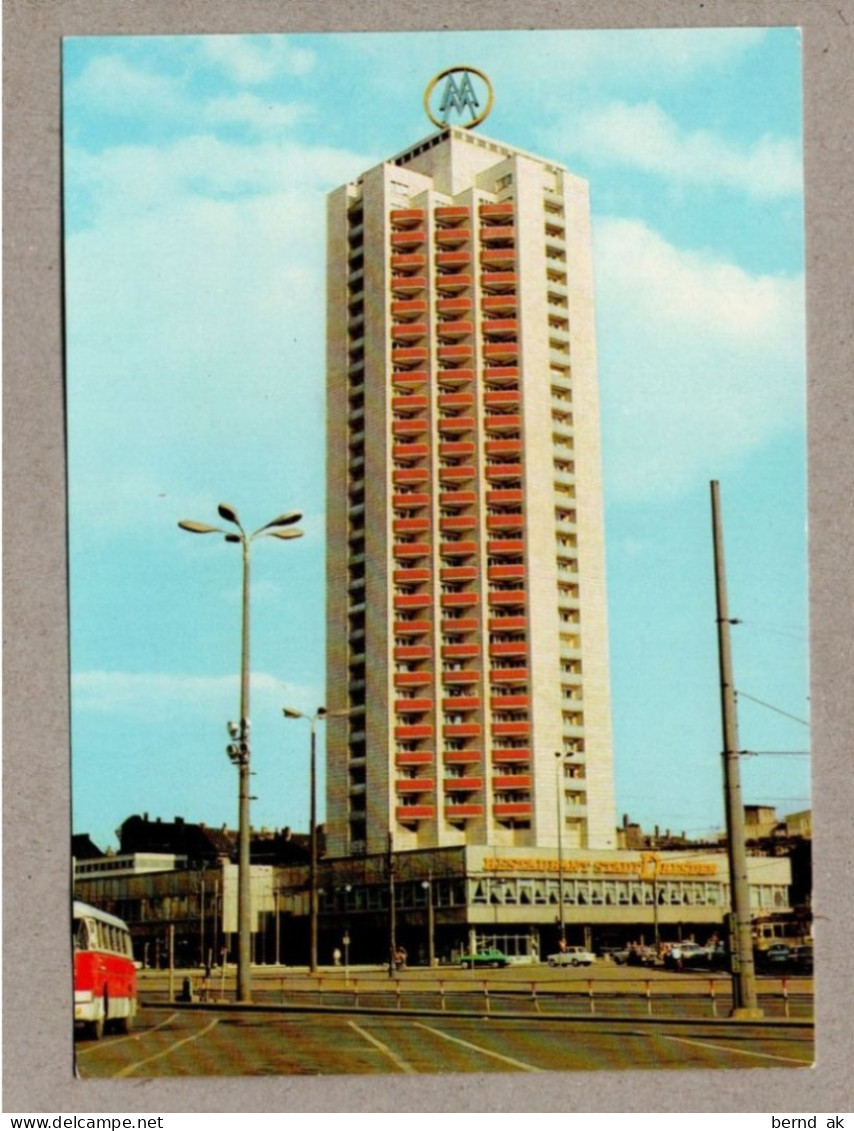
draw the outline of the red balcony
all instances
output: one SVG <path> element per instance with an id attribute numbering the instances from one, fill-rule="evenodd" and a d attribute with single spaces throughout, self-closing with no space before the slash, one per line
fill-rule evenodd
<path id="1" fill-rule="evenodd" d="M 505 337 L 515 337 L 518 329 L 518 321 L 514 318 L 506 318 L 502 319 L 493 319 L 487 320 L 482 323 L 482 331 L 484 335 L 489 335 Z"/>
<path id="2" fill-rule="evenodd" d="M 525 791 L 530 790 L 532 782 L 532 777 L 528 774 L 518 774 L 514 775 L 498 775 L 493 777 L 492 784 L 493 788 L 497 790 L 514 790 Z"/>
<path id="3" fill-rule="evenodd" d="M 440 506 L 449 508 L 473 505 L 476 501 L 477 497 L 475 492 L 471 491 L 454 491 L 440 493 Z"/>
<path id="4" fill-rule="evenodd" d="M 532 813 L 532 802 L 504 802 L 502 803 L 495 803 L 493 807 L 493 813 L 496 818 L 502 818 L 518 816 L 530 816 Z"/>
<path id="5" fill-rule="evenodd" d="M 446 777 L 443 782 L 445 792 L 471 792 L 481 790 L 483 786 L 484 779 L 481 777 L 475 777 Z"/>
<path id="6" fill-rule="evenodd" d="M 446 764 L 452 765 L 480 763 L 482 755 L 480 750 L 464 749 L 462 750 L 445 750 L 442 754 L 442 761 Z"/>
<path id="7" fill-rule="evenodd" d="M 487 391 L 484 398 L 484 402 L 487 409 L 498 408 L 517 408 L 520 401 L 520 396 L 518 388 L 511 390 L 495 390 Z"/>
<path id="8" fill-rule="evenodd" d="M 480 723 L 454 723 L 452 724 L 444 724 L 442 728 L 442 733 L 445 738 L 473 738 L 480 737 L 482 730 Z"/>
<path id="9" fill-rule="evenodd" d="M 394 609 L 413 609 L 429 607 L 432 599 L 430 593 L 421 593 L 417 594 L 405 594 L 395 595 L 394 600 Z M 407 571 L 410 572 L 429 572 L 427 571 Z M 396 575 L 403 571 L 395 571 Z"/>
<path id="10" fill-rule="evenodd" d="M 420 394 L 408 394 L 406 395 L 396 396 L 392 398 L 392 407 L 393 411 L 398 412 L 425 410 L 429 407 L 429 399 L 426 395 Z"/>
<path id="11" fill-rule="evenodd" d="M 485 473 L 488 480 L 498 482 L 509 480 L 518 480 L 522 475 L 522 465 L 518 463 L 501 463 L 499 464 L 489 464 L 485 469 Z M 517 441 L 511 441 L 511 443 L 517 443 Z M 486 446 L 489 447 L 489 441 Z"/>
<path id="12" fill-rule="evenodd" d="M 405 508 L 415 508 L 429 505 L 430 497 L 428 493 L 415 492 L 410 493 L 400 493 L 393 495 L 393 506 L 400 509 Z"/>
<path id="13" fill-rule="evenodd" d="M 422 443 L 413 443 L 411 444 L 399 444 L 394 446 L 392 450 L 392 457 L 394 461 L 407 462 L 426 457 L 429 453 L 429 445 Z"/>
<path id="14" fill-rule="evenodd" d="M 482 300 L 482 309 L 488 313 L 515 313 L 517 306 L 517 300 L 514 294 L 501 294 L 499 295 L 485 295 Z"/>
<path id="15" fill-rule="evenodd" d="M 427 568 L 408 568 L 394 570 L 393 578 L 394 584 L 419 583 L 429 581 L 431 576 L 431 571 Z"/>
<path id="16" fill-rule="evenodd" d="M 485 270 L 481 277 L 481 285 L 485 291 L 505 292 L 511 290 L 515 290 L 517 283 L 517 276 L 515 271 Z"/>
<path id="17" fill-rule="evenodd" d="M 516 656 L 527 657 L 527 641 L 523 639 L 489 644 L 489 655 L 492 657 L 511 657 Z"/>
<path id="18" fill-rule="evenodd" d="M 406 559 L 423 557 L 429 555 L 430 551 L 430 545 L 425 542 L 408 542 L 406 543 L 398 543 L 393 546 L 393 554 L 396 559 Z"/>
<path id="19" fill-rule="evenodd" d="M 495 668 L 491 669 L 489 676 L 491 683 L 496 685 L 507 684 L 511 685 L 521 683 L 527 684 L 529 673 L 527 667 L 518 666 L 511 668 Z"/>
<path id="20" fill-rule="evenodd" d="M 423 386 L 427 381 L 428 375 L 426 370 L 404 370 L 396 370 L 392 373 L 391 382 L 395 388 L 412 389 Z"/>
<path id="21" fill-rule="evenodd" d="M 416 225 L 424 221 L 425 213 L 423 209 L 409 208 L 411 209 L 395 209 L 390 212 L 390 221 L 393 226 L 398 227 L 407 227 Z"/>
<path id="22" fill-rule="evenodd" d="M 441 441 L 439 447 L 439 454 L 441 458 L 448 458 L 465 457 L 474 455 L 477 447 L 473 441 Z"/>
<path id="23" fill-rule="evenodd" d="M 477 517 L 473 515 L 455 515 L 455 516 L 440 517 L 440 530 L 443 532 L 447 531 L 474 530 L 477 526 Z"/>
<path id="24" fill-rule="evenodd" d="M 474 417 L 464 415 L 439 418 L 438 424 L 439 431 L 441 435 L 450 435 L 472 431 L 475 425 Z"/>
<path id="25" fill-rule="evenodd" d="M 523 493 L 521 489 L 507 489 L 491 490 L 487 492 L 487 504 L 496 506 L 521 504 L 523 497 Z"/>
<path id="26" fill-rule="evenodd" d="M 429 632 L 432 626 L 430 621 L 426 619 L 414 619 L 412 620 L 398 620 L 394 622 L 394 632 L 396 636 L 412 636 L 423 635 Z"/>
<path id="27" fill-rule="evenodd" d="M 469 632 L 476 631 L 478 627 L 478 621 L 476 617 L 463 617 L 451 618 L 449 617 L 442 620 L 441 624 L 442 632 L 448 634 L 463 634 Z"/>
<path id="28" fill-rule="evenodd" d="M 479 710 L 483 700 L 478 696 L 452 696 L 444 698 L 442 702 L 443 710 L 450 712 L 459 711 Z"/>
<path id="29" fill-rule="evenodd" d="M 462 581 L 475 580 L 479 575 L 479 569 L 475 566 L 442 567 L 440 571 L 440 577 L 442 581 Z"/>
<path id="30" fill-rule="evenodd" d="M 487 362 L 494 361 L 515 361 L 518 356 L 518 343 L 514 340 L 509 340 L 505 342 L 495 342 L 485 344 L 483 350 L 484 356 Z"/>
<path id="31" fill-rule="evenodd" d="M 432 764 L 434 757 L 433 752 L 429 751 L 400 751 L 395 753 L 395 764 L 401 766 L 422 766 Z"/>
<path id="32" fill-rule="evenodd" d="M 512 268 L 515 263 L 515 247 L 504 247 L 502 248 L 486 248 L 481 251 L 481 263 L 484 269 L 495 268 Z"/>
<path id="33" fill-rule="evenodd" d="M 423 434 L 428 429 L 428 423 L 426 419 L 420 418 L 414 419 L 394 420 L 392 424 L 392 429 L 394 437 L 400 437 Z"/>
<path id="34" fill-rule="evenodd" d="M 402 725 L 394 727 L 394 738 L 398 741 L 411 741 L 422 739 L 431 738 L 433 734 L 433 728 L 431 724 L 423 724 Z"/>
<path id="35" fill-rule="evenodd" d="M 436 327 L 436 334 L 440 341 L 453 340 L 465 337 L 473 333 L 474 327 L 473 322 L 466 320 L 446 320 L 438 323 Z"/>
<path id="36" fill-rule="evenodd" d="M 432 650 L 431 645 L 399 645 L 394 647 L 393 656 L 395 661 L 406 661 L 429 660 L 432 656 Z"/>
<path id="37" fill-rule="evenodd" d="M 391 309 L 392 317 L 396 319 L 407 319 L 421 315 L 426 315 L 428 307 L 426 301 L 422 299 L 420 300 L 414 300 L 394 301 L 391 305 Z"/>
<path id="38" fill-rule="evenodd" d="M 414 517 L 412 518 L 395 518 L 393 521 L 393 529 L 394 533 L 417 533 L 429 531 L 430 527 L 430 517 Z"/>
<path id="39" fill-rule="evenodd" d="M 435 806 L 431 805 L 411 805 L 396 807 L 396 819 L 403 824 L 414 823 L 420 820 L 427 819 L 431 819 L 435 817 Z"/>
<path id="40" fill-rule="evenodd" d="M 483 816 L 484 809 L 482 804 L 463 803 L 465 804 L 446 804 L 444 808 L 444 813 L 445 819 L 454 822 Z"/>
<path id="41" fill-rule="evenodd" d="M 524 541 L 521 539 L 504 539 L 488 542 L 488 554 L 496 556 L 521 554 L 524 550 Z"/>
<path id="42" fill-rule="evenodd" d="M 426 288 L 427 282 L 426 277 L 422 275 L 398 275 L 391 278 L 391 288 L 394 294 L 413 294 L 421 292 Z"/>
<path id="43" fill-rule="evenodd" d="M 470 228 L 459 227 L 455 227 L 441 228 L 436 230 L 435 237 L 436 243 L 443 248 L 448 247 L 458 247 L 462 244 L 470 240 L 472 234 Z"/>
<path id="44" fill-rule="evenodd" d="M 519 370 L 517 366 L 488 366 L 484 371 L 484 380 L 489 384 L 506 384 L 518 381 L 519 374 Z"/>
<path id="45" fill-rule="evenodd" d="M 437 312 L 441 315 L 462 314 L 472 309 L 473 303 L 471 297 L 441 298 L 436 303 Z"/>
<path id="46" fill-rule="evenodd" d="M 467 465 L 459 465 L 461 466 L 444 467 L 440 468 L 439 473 L 441 483 L 450 483 L 467 481 L 475 478 L 475 471 L 474 467 Z"/>
<path id="47" fill-rule="evenodd" d="M 400 271 L 412 274 L 419 270 L 423 270 L 427 263 L 427 258 L 424 254 L 418 253 L 411 253 L 401 254 L 397 253 L 391 255 L 391 266 L 393 271 Z"/>
<path id="48" fill-rule="evenodd" d="M 428 671 L 418 671 L 414 672 L 399 672 L 394 674 L 394 687 L 416 687 L 429 685 L 432 681 L 432 673 Z"/>
<path id="49" fill-rule="evenodd" d="M 511 564 L 509 565 L 500 565 L 490 566 L 488 570 L 488 581 L 496 581 L 514 579 L 525 578 L 526 574 L 526 566 L 518 564 Z"/>
<path id="50" fill-rule="evenodd" d="M 515 747 L 506 749 L 493 749 L 492 756 L 492 763 L 497 764 L 522 763 L 530 763 L 531 759 L 531 750 L 527 747 Z"/>
<path id="51" fill-rule="evenodd" d="M 434 779 L 426 778 L 403 778 L 396 781 L 396 789 L 399 794 L 414 794 L 428 792 L 433 792 L 435 785 Z"/>
<path id="52" fill-rule="evenodd" d="M 444 409 L 458 407 L 468 407 L 474 405 L 474 394 L 471 392 L 456 392 L 454 393 L 443 393 L 439 395 L 438 401 L 440 409 Z"/>
<path id="53" fill-rule="evenodd" d="M 487 515 L 487 529 L 491 532 L 521 532 L 523 525 L 523 517 L 520 512 L 495 515 Z"/>
<path id="54" fill-rule="evenodd" d="M 433 701 L 428 698 L 406 698 L 396 700 L 394 705 L 396 713 L 400 714 L 417 713 L 423 713 L 432 709 L 433 705 Z"/>
<path id="55" fill-rule="evenodd" d="M 475 683 L 480 679 L 478 671 L 473 670 L 466 670 L 447 672 L 443 672 L 442 677 L 443 685 L 465 685 Z"/>
<path id="56" fill-rule="evenodd" d="M 445 593 L 441 594 L 440 599 L 442 608 L 461 608 L 470 607 L 478 603 L 478 594 L 473 592 L 465 592 L 461 593 Z"/>
<path id="57" fill-rule="evenodd" d="M 436 289 L 441 292 L 446 293 L 456 293 L 466 289 L 471 286 L 473 280 L 471 274 L 455 272 L 439 273 L 435 280 Z"/>
<path id="58" fill-rule="evenodd" d="M 454 644 L 441 645 L 441 655 L 443 659 L 460 659 L 473 658 L 479 656 L 480 652 L 480 645 L 476 643 L 460 643 Z"/>
<path id="59" fill-rule="evenodd" d="M 484 203 L 479 206 L 479 215 L 482 220 L 489 219 L 495 219 L 501 221 L 505 221 L 508 217 L 512 217 L 514 212 L 514 206 L 513 202 L 508 201 L 499 203 Z"/>
<path id="60" fill-rule="evenodd" d="M 392 337 L 395 342 L 400 341 L 413 341 L 424 337 L 427 333 L 427 327 L 425 323 L 421 322 L 401 322 L 392 326 Z"/>
<path id="61" fill-rule="evenodd" d="M 420 362 L 426 362 L 428 355 L 428 351 L 426 347 L 402 347 L 394 349 L 392 353 L 392 361 L 394 365 L 414 365 Z"/>
<path id="62" fill-rule="evenodd" d="M 514 721 L 510 722 L 493 723 L 491 728 L 493 736 L 498 737 L 527 737 L 530 733 L 530 723 L 527 721 Z"/>
<path id="63" fill-rule="evenodd" d="M 405 485 L 423 483 L 429 481 L 429 471 L 424 468 L 411 468 L 399 469 L 393 469 L 392 477 L 394 485 Z M 398 458 L 396 454 L 394 458 Z"/>
<path id="64" fill-rule="evenodd" d="M 444 361 L 463 360 L 472 358 L 473 352 L 473 347 L 469 344 L 456 344 L 452 345 L 440 345 L 437 351 L 439 360 Z"/>
<path id="65" fill-rule="evenodd" d="M 468 220 L 470 216 L 470 210 L 468 206 L 460 205 L 446 205 L 444 206 L 438 206 L 435 210 L 434 215 L 437 222 L 449 224 L 458 223 L 464 220 Z"/>
<path id="66" fill-rule="evenodd" d="M 440 386 L 444 388 L 449 387 L 458 387 L 470 383 L 474 378 L 474 373 L 473 369 L 465 367 L 455 367 L 439 369 L 437 373 L 437 380 Z"/>
<path id="67" fill-rule="evenodd" d="M 518 632 L 525 631 L 527 626 L 527 618 L 524 616 L 506 616 L 504 617 L 494 617 L 489 619 L 489 631 L 497 633 L 506 632 Z"/>
<path id="68" fill-rule="evenodd" d="M 391 233 L 391 242 L 392 248 L 396 251 L 413 248 L 423 244 L 425 238 L 425 230 L 415 228 Z"/>
<path id="69" fill-rule="evenodd" d="M 513 241 L 515 238 L 515 227 L 511 225 L 505 225 L 492 224 L 480 228 L 480 238 L 485 243 L 490 243 L 500 240 L 506 240 Z"/>
<path id="70" fill-rule="evenodd" d="M 436 253 L 436 263 L 437 267 L 453 268 L 467 266 L 471 261 L 471 252 L 457 250 L 455 251 L 441 251 Z"/>
<path id="71" fill-rule="evenodd" d="M 496 456 L 517 455 L 521 454 L 522 448 L 522 443 L 520 439 L 512 438 L 513 439 L 493 440 L 487 440 L 485 447 L 487 456 Z"/>
<path id="72" fill-rule="evenodd" d="M 525 604 L 526 598 L 525 588 L 523 588 L 508 590 L 499 590 L 490 592 L 488 598 L 490 606 L 499 607 L 506 607 L 521 606 Z"/>
<path id="73" fill-rule="evenodd" d="M 530 704 L 530 696 L 527 694 L 516 694 L 512 695 L 494 696 L 490 699 L 490 704 L 491 710 L 495 711 L 528 708 Z"/>
<path id="74" fill-rule="evenodd" d="M 442 542 L 440 545 L 440 556 L 448 558 L 467 557 L 476 554 L 477 550 L 477 543 L 473 541 L 466 540 L 457 542 Z"/>

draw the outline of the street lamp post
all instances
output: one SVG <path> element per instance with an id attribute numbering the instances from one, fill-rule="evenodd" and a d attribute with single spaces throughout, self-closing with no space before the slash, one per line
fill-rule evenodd
<path id="1" fill-rule="evenodd" d="M 241 544 L 243 567 L 240 684 L 240 722 L 228 724 L 232 741 L 226 750 L 239 772 L 238 864 L 238 934 L 237 1001 L 247 1003 L 251 1001 L 251 881 L 250 858 L 250 726 L 249 711 L 250 689 L 250 546 L 255 537 L 274 537 L 286 541 L 302 536 L 302 531 L 292 527 L 302 516 L 297 511 L 281 514 L 251 534 L 245 531 L 233 506 L 222 502 L 218 507 L 220 517 L 237 528 L 238 533 L 194 521 L 182 520 L 177 524 L 181 529 L 198 534 L 221 533 L 227 542 Z"/>
<path id="2" fill-rule="evenodd" d="M 562 836 L 563 816 L 561 801 L 563 788 L 561 777 L 563 765 L 563 755 L 562 751 L 556 751 L 556 792 L 557 826 L 558 866 L 559 922 L 559 941 L 562 950 L 566 941 L 563 882 L 563 840 Z"/>
<path id="3" fill-rule="evenodd" d="M 316 797 L 317 766 L 316 761 L 316 725 L 319 720 L 340 717 L 347 717 L 350 713 L 349 708 L 330 710 L 320 706 L 312 716 L 292 708 L 286 707 L 282 709 L 285 718 L 292 719 L 308 718 L 310 725 L 310 815 L 309 824 L 310 846 L 309 874 L 310 948 L 310 973 L 316 973 L 318 968 L 318 893 L 317 870 L 318 857 L 317 844 Z"/>
<path id="4" fill-rule="evenodd" d="M 435 962 L 434 914 L 433 891 L 432 873 L 428 873 L 428 879 L 422 881 L 422 888 L 426 891 L 427 899 L 428 952 L 428 967 L 432 969 Z"/>

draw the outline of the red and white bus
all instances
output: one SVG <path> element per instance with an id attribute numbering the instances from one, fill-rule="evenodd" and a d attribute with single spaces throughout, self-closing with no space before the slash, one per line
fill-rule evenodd
<path id="1" fill-rule="evenodd" d="M 80 901 L 74 901 L 72 930 L 74 969 L 74 1021 L 84 1023 L 91 1037 L 99 1040 L 108 1024 L 121 1032 L 129 1032 L 137 1007 L 136 967 L 134 963 L 129 929 L 122 920 Z"/>

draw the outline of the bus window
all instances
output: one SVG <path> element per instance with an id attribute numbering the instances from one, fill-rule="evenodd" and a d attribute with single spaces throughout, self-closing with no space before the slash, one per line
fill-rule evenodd
<path id="1" fill-rule="evenodd" d="M 73 941 L 74 949 L 84 951 L 89 950 L 89 934 L 86 920 L 82 919 L 78 919 L 73 921 Z"/>

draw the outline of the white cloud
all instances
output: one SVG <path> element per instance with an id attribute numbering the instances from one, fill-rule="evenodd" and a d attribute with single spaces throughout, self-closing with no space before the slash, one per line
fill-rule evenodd
<path id="1" fill-rule="evenodd" d="M 233 81 L 253 85 L 262 84 L 283 75 L 294 76 L 306 75 L 313 67 L 315 62 L 314 53 L 304 48 L 294 46 L 292 39 L 282 36 L 250 36 L 208 35 L 199 40 L 201 58 L 222 68 Z"/>
<path id="2" fill-rule="evenodd" d="M 108 713 L 144 719 L 153 723 L 172 716 L 176 708 L 183 712 L 199 712 L 206 714 L 221 708 L 225 719 L 236 710 L 239 699 L 239 678 L 237 674 L 215 676 L 199 674 L 89 670 L 73 673 L 71 681 L 72 695 L 75 714 L 82 712 Z M 285 682 L 268 673 L 252 672 L 251 690 L 256 706 L 268 708 L 281 702 L 302 709 L 304 704 L 315 704 L 322 701 L 322 695 L 316 687 Z"/>
<path id="3" fill-rule="evenodd" d="M 762 137 L 749 146 L 740 147 L 707 130 L 683 131 L 655 102 L 633 105 L 616 101 L 605 107 L 582 113 L 561 134 L 561 143 L 568 150 L 582 154 L 595 163 L 630 166 L 667 179 L 679 186 L 698 185 L 709 188 L 720 187 L 738 190 L 760 199 L 771 199 L 800 193 L 802 189 L 802 167 L 799 149 L 793 141 Z"/>
<path id="4" fill-rule="evenodd" d="M 709 255 L 677 249 L 639 221 L 608 219 L 596 224 L 595 241 L 600 367 L 605 421 L 608 483 L 615 499 L 653 498 L 681 492 L 698 478 L 712 478 L 781 431 L 804 427 L 804 304 L 803 279 L 756 275 Z"/>

